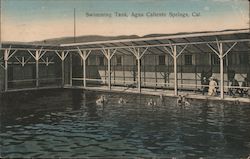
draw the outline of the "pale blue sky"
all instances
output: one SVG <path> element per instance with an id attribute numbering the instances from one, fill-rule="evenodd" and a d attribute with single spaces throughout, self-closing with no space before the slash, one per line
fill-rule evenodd
<path id="1" fill-rule="evenodd" d="M 122 35 L 135 34 L 142 35 L 156 33 L 171 33 L 189 31 L 221 30 L 225 29 L 248 28 L 248 14 L 249 7 L 248 0 L 2 0 L 2 24 L 3 40 L 8 41 L 25 41 L 40 40 L 50 38 L 66 36 L 72 36 L 73 32 L 73 11 L 76 7 L 77 15 L 77 35 L 88 35 L 92 34 L 107 35 Z M 125 12 L 129 14 L 132 12 L 138 12 L 142 13 L 151 12 L 163 12 L 168 14 L 170 12 L 182 12 L 192 14 L 193 11 L 201 14 L 201 17 L 177 18 L 164 17 L 158 18 L 149 18 L 145 17 L 141 18 L 135 18 L 130 16 L 125 18 L 119 18 L 115 17 L 111 18 L 89 18 L 85 16 L 86 12 L 95 13 L 113 13 L 117 11 L 120 12 Z"/>

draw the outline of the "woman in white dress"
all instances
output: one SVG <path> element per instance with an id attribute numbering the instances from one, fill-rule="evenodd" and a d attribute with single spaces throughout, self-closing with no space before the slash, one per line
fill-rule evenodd
<path id="1" fill-rule="evenodd" d="M 216 81 L 215 82 L 214 77 L 210 77 L 209 87 L 208 94 L 210 96 L 215 96 L 216 94 L 216 88 L 218 85 Z"/>

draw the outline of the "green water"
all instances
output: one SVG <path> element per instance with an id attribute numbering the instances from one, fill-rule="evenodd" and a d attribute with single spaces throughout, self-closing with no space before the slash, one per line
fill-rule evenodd
<path id="1" fill-rule="evenodd" d="M 1 157 L 37 157 L 41 158 L 50 157 L 79 157 L 83 158 L 87 157 L 100 158 L 134 158 L 138 157 L 161 158 L 245 158 L 250 154 L 250 106 L 246 105 L 238 106 L 227 104 L 213 102 L 197 101 L 190 101 L 191 105 L 185 108 L 177 106 L 175 98 L 165 98 L 162 100 L 158 97 L 127 94 L 111 94 L 96 92 L 87 92 L 64 90 L 43 90 L 8 94 L 3 96 L 1 100 L 1 120 L 0 143 Z M 102 105 L 97 105 L 96 101 L 101 95 L 105 95 L 109 103 Z M 124 98 L 128 102 L 124 104 L 117 104 L 120 97 Z M 151 98 L 156 102 L 156 106 L 148 106 L 148 102 Z"/>

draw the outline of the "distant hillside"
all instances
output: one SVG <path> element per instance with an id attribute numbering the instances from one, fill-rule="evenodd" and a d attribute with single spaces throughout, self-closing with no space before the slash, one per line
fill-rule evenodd
<path id="1" fill-rule="evenodd" d="M 125 36 L 127 35 L 119 36 L 104 36 L 94 35 L 80 36 L 76 37 L 75 42 L 78 43 L 88 42 L 103 41 L 113 40 L 130 39 L 136 39 L 141 38 L 156 37 L 172 35 L 178 35 L 179 33 L 177 34 L 151 34 L 143 36 L 142 37 L 137 35 L 131 35 Z M 36 41 L 30 43 L 32 44 L 54 44 L 52 45 L 65 44 L 74 43 L 74 37 L 62 37 L 60 38 L 56 38 L 48 39 L 41 41 Z"/>
<path id="2" fill-rule="evenodd" d="M 137 35 L 133 35 L 111 36 L 103 36 L 95 35 L 79 36 L 75 38 L 75 42 L 78 43 L 88 42 L 103 41 L 113 40 L 130 39 L 146 38 L 149 37 L 156 37 L 172 35 L 177 35 L 175 34 L 151 34 L 143 36 L 142 37 Z M 74 37 L 62 37 L 60 38 L 56 38 L 48 39 L 41 41 L 36 41 L 30 43 L 34 44 L 54 44 L 52 45 L 65 44 L 74 43 Z"/>
<path id="3" fill-rule="evenodd" d="M 126 39 L 133 39 L 140 38 L 140 37 L 136 35 L 122 36 L 103 36 L 93 35 L 90 35 L 86 36 L 80 36 L 76 37 L 76 40 L 75 40 L 77 43 L 82 42 L 86 42 L 103 41 L 111 40 Z M 31 43 L 33 44 L 61 44 L 74 43 L 74 37 L 63 37 L 61 38 L 48 39 L 41 41 L 37 41 Z"/>
<path id="4" fill-rule="evenodd" d="M 112 36 L 104 36 L 94 35 L 78 36 L 75 38 L 75 42 L 78 43 L 88 42 L 103 41 L 113 40 L 130 39 L 146 38 L 153 37 L 159 37 L 163 36 L 180 35 L 190 34 L 201 33 L 218 32 L 222 32 L 220 31 L 206 31 L 202 32 L 181 32 L 173 34 L 151 34 L 143 36 L 134 35 L 130 35 Z M 48 39 L 41 41 L 36 41 L 30 43 L 32 44 L 54 44 L 52 45 L 65 44 L 74 43 L 74 37 L 63 37 L 59 38 Z M 222 30 L 225 31 L 234 31 L 235 29 L 230 29 L 228 30 Z M 245 30 L 243 29 L 236 29 L 238 30 Z"/>

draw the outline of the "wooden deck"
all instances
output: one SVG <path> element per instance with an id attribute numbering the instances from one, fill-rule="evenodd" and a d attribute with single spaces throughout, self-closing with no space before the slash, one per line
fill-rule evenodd
<path id="1" fill-rule="evenodd" d="M 115 93 L 130 93 L 148 95 L 160 96 L 160 95 L 168 97 L 176 97 L 174 94 L 174 90 L 152 89 L 148 88 L 142 88 L 140 93 L 137 88 L 130 88 L 124 87 L 112 86 L 111 90 L 110 91 L 108 86 L 88 87 L 84 88 L 83 86 L 73 86 L 65 85 L 67 86 L 63 87 L 65 89 L 77 89 L 93 91 L 97 91 Z M 203 96 L 201 92 L 183 91 L 178 91 L 178 95 L 183 95 L 190 99 L 206 100 L 215 101 L 224 101 L 233 102 L 236 104 L 235 105 L 243 103 L 247 104 L 249 103 L 250 105 L 250 97 L 244 96 L 246 97 L 234 97 L 226 95 L 224 99 L 221 99 L 220 96 L 212 96 L 204 95 Z M 5 92 L 0 92 L 1 93 L 16 92 L 27 91 L 38 90 L 53 89 L 63 88 L 61 86 L 51 86 L 49 87 L 45 87 L 29 88 L 15 89 L 11 89 Z"/>
<path id="2" fill-rule="evenodd" d="M 27 88 L 12 89 L 8 89 L 10 90 L 0 92 L 1 93 L 16 92 L 26 91 L 39 90 L 54 89 L 63 88 L 60 86 L 50 86 L 46 87 L 41 87 Z"/>
<path id="3" fill-rule="evenodd" d="M 114 92 L 125 93 L 133 93 L 138 94 L 151 95 L 160 96 L 160 95 L 168 97 L 176 97 L 174 94 L 174 90 L 170 90 L 154 89 L 143 88 L 141 89 L 141 93 L 139 93 L 137 88 L 118 87 L 112 87 L 112 89 L 110 91 L 107 86 L 95 87 L 86 87 L 86 88 L 79 86 L 72 86 L 74 87 L 69 86 L 65 86 L 65 88 L 70 89 L 80 89 L 94 91 L 111 92 L 116 93 Z M 206 100 L 217 101 L 224 101 L 233 102 L 237 104 L 240 103 L 250 103 L 250 98 L 245 96 L 246 97 L 234 97 L 226 95 L 225 95 L 224 99 L 221 99 L 220 96 L 214 96 L 202 95 L 202 93 L 200 92 L 183 91 L 179 91 L 178 94 L 180 95 L 184 95 L 187 97 L 185 98 L 194 99 Z"/>

